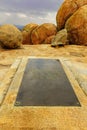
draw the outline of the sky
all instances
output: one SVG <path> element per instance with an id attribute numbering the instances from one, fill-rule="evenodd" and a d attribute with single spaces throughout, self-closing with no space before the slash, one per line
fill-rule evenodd
<path id="1" fill-rule="evenodd" d="M 56 14 L 60 6 L 64 0 L 0 0 L 0 24 L 10 24 L 21 25 L 25 25 L 31 23 L 35 23 L 39 24 L 46 23 L 52 23 L 56 24 Z"/>

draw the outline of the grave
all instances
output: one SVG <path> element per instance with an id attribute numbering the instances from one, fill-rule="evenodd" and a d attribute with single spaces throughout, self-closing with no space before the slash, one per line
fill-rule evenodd
<path id="1" fill-rule="evenodd" d="M 68 78 L 66 74 L 60 61 L 61 60 L 53 59 L 29 59 L 26 66 L 23 77 L 22 81 L 19 88 L 15 103 L 14 105 L 17 106 L 76 106 L 80 107 L 81 106 L 79 101 L 76 95 Z"/>

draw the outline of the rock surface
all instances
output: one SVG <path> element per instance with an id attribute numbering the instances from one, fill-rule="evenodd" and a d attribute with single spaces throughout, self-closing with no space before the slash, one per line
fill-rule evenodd
<path id="1" fill-rule="evenodd" d="M 39 26 L 35 29 L 33 30 L 31 35 L 32 43 L 35 44 L 40 44 L 44 43 L 45 39 L 50 36 L 55 35 L 57 33 L 57 29 L 55 25 L 51 23 L 45 23 Z"/>
<path id="2" fill-rule="evenodd" d="M 45 41 L 44 40 L 44 44 L 51 44 L 52 40 L 54 39 L 55 35 L 53 35 L 48 37 L 47 37 Z"/>
<path id="3" fill-rule="evenodd" d="M 52 41 L 51 46 L 55 47 L 58 46 L 65 46 L 63 45 L 68 44 L 67 35 L 67 30 L 65 29 L 61 29 L 63 30 L 59 31 Z"/>
<path id="4" fill-rule="evenodd" d="M 67 28 L 69 42 L 72 44 L 87 45 L 87 5 L 86 5 L 84 6 L 83 6 L 76 11 L 67 21 L 66 24 L 66 30 Z"/>
<path id="5" fill-rule="evenodd" d="M 31 129 L 36 130 L 58 130 L 58 129 L 62 130 L 66 129 L 67 130 L 86 130 L 87 122 L 87 104 L 86 99 L 87 101 L 87 95 L 85 95 L 87 86 L 87 46 L 68 45 L 64 47 L 55 49 L 51 47 L 49 46 L 51 45 L 23 45 L 23 49 L 8 50 L 8 51 L 4 49 L 0 49 L 0 83 L 6 83 L 5 85 L 8 87 L 12 86 L 12 84 L 10 85 L 8 84 L 9 80 L 9 76 L 8 79 L 7 77 L 8 81 L 7 83 L 5 79 L 4 81 L 4 77 L 6 77 L 8 70 L 9 72 L 10 66 L 8 66 L 15 62 L 16 58 L 20 56 L 21 58 L 24 57 L 29 56 L 33 56 L 37 58 L 43 58 L 45 57 L 49 59 L 56 58 L 61 59 L 62 63 L 62 65 L 67 65 L 67 67 L 63 69 L 65 70 L 67 68 L 66 74 L 68 74 L 68 78 L 70 79 L 73 86 L 72 87 L 76 88 L 76 89 L 75 93 L 81 103 L 81 107 L 62 107 L 45 107 L 47 108 L 42 107 L 39 110 L 38 106 L 34 110 L 34 106 L 33 108 L 25 107 L 15 107 L 14 104 L 18 90 L 18 86 L 14 86 L 14 90 L 13 87 L 9 90 L 7 94 L 6 92 L 8 91 L 4 91 L 5 96 L 6 95 L 4 102 L 2 103 L 0 117 L 0 130 L 23 130 L 23 129 L 27 130 Z M 22 76 L 23 68 L 22 70 L 22 65 L 19 69 L 20 71 L 17 70 L 19 78 Z M 72 74 L 72 70 L 71 72 L 69 68 L 73 69 L 74 64 L 76 68 L 77 66 L 75 73 Z M 17 78 L 16 84 L 20 80 L 14 75 L 11 80 L 14 81 L 13 78 Z M 78 77 L 79 88 L 78 84 L 74 85 L 74 81 L 75 83 Z M 83 93 L 81 88 L 79 87 L 85 87 Z M 21 63 L 25 64 L 26 63 L 22 61 Z M 70 64 L 66 64 L 71 62 L 71 68 Z M 79 55 L 75 55 L 76 52 Z M 75 76 L 74 78 L 74 74 L 78 74 Z M 14 69 L 12 69 L 13 71 L 14 73 Z M 79 77 L 77 76 L 79 73 Z M 59 122 L 60 124 L 57 123 Z M 81 78 L 80 77 L 81 74 Z"/>
<path id="6" fill-rule="evenodd" d="M 31 34 L 34 29 L 39 25 L 37 24 L 32 23 L 28 24 L 24 27 L 22 31 L 23 39 L 23 44 L 32 44 L 31 38 Z"/>
<path id="7" fill-rule="evenodd" d="M 4 25 L 0 26 L 0 42 L 1 46 L 7 48 L 11 49 L 18 48 L 21 46 L 22 42 L 22 35 L 20 31 L 13 25 Z"/>
<path id="8" fill-rule="evenodd" d="M 75 13 L 80 7 L 87 4 L 87 0 L 65 0 L 60 8 L 57 13 L 56 18 L 57 26 L 58 30 L 60 30 L 64 28 L 65 24 L 69 17 Z"/>

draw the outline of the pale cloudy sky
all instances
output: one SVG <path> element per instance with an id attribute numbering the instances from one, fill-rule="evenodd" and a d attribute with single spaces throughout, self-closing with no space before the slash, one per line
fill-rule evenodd
<path id="1" fill-rule="evenodd" d="M 12 24 L 21 25 L 25 25 L 32 22 L 32 23 L 36 23 L 38 24 L 50 22 L 51 23 L 56 23 L 56 17 L 55 19 L 57 11 L 64 0 L 0 0 L 0 24 Z"/>

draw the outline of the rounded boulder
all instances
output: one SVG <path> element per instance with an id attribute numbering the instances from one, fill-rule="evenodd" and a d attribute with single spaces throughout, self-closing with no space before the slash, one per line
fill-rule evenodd
<path id="1" fill-rule="evenodd" d="M 71 17 L 69 16 L 71 16 L 81 7 L 85 5 L 87 5 L 87 0 L 65 0 L 58 11 L 56 17 L 57 26 L 58 30 L 60 30 L 64 28 L 65 26 L 66 21 Z"/>
<path id="2" fill-rule="evenodd" d="M 45 40 L 46 38 L 47 40 L 47 37 L 54 35 L 57 33 L 57 28 L 54 24 L 50 23 L 45 23 L 39 26 L 35 29 L 32 31 L 31 38 L 33 44 L 43 44 Z"/>
<path id="3" fill-rule="evenodd" d="M 82 45 L 87 45 L 87 5 L 83 6 L 76 11 L 67 21 L 65 26 L 67 30 L 68 35 L 68 39 L 71 44 Z"/>
<path id="4" fill-rule="evenodd" d="M 33 44 L 31 40 L 31 34 L 34 29 L 38 26 L 38 24 L 30 23 L 31 24 L 27 24 L 26 27 L 25 25 L 22 31 L 23 39 L 23 44 Z"/>
<path id="5" fill-rule="evenodd" d="M 0 27 L 0 43 L 2 47 L 10 49 L 19 48 L 21 46 L 23 38 L 22 39 L 22 34 L 20 30 L 19 30 L 13 25 L 3 25 L 1 26 Z"/>

